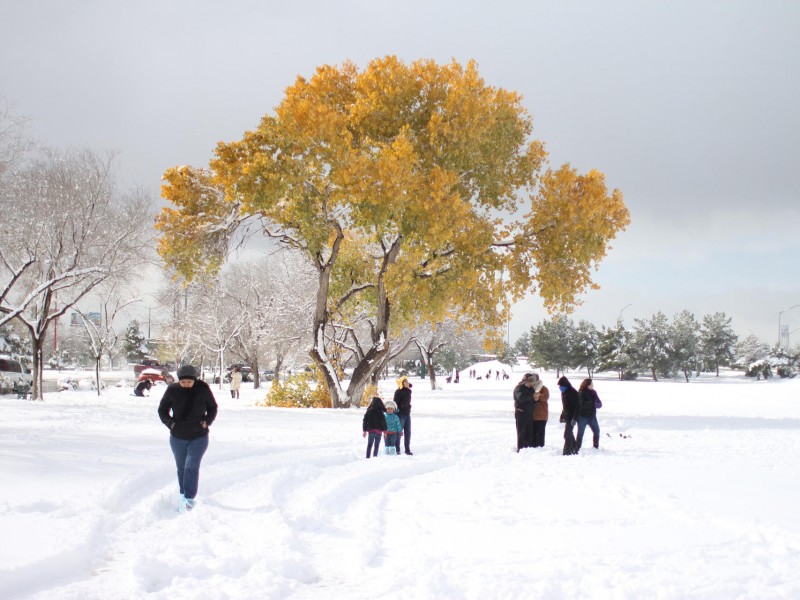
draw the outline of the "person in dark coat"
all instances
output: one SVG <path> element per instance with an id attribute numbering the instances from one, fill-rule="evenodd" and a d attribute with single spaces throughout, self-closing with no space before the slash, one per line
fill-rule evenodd
<path id="1" fill-rule="evenodd" d="M 593 448 L 599 448 L 600 431 L 599 424 L 597 420 L 597 407 L 600 403 L 599 397 L 594 389 L 592 379 L 588 378 L 583 380 L 579 387 L 579 395 L 580 403 L 578 421 L 578 430 L 576 442 L 579 451 L 582 444 L 582 440 L 587 424 L 593 432 Z"/>
<path id="2" fill-rule="evenodd" d="M 517 435 L 517 452 L 523 448 L 533 447 L 534 443 L 533 434 L 534 424 L 533 426 L 535 374 L 531 373 L 526 373 L 514 389 L 513 394 L 515 414 L 515 419 Z"/>
<path id="3" fill-rule="evenodd" d="M 411 389 L 412 385 L 406 376 L 404 376 L 397 380 L 398 388 L 394 394 L 393 400 L 397 406 L 399 416 L 403 429 L 403 434 L 405 454 L 409 456 L 413 454 L 410 449 L 411 425 L 410 413 L 411 411 Z M 400 454 L 400 438 L 398 437 L 396 444 L 397 453 Z"/>
<path id="4" fill-rule="evenodd" d="M 372 449 L 372 456 L 377 456 L 380 446 L 381 438 L 387 430 L 386 418 L 384 414 L 385 408 L 383 401 L 380 397 L 373 397 L 371 402 L 364 415 L 362 422 L 363 437 L 368 437 L 368 443 L 366 453 L 366 458 L 370 459 Z"/>
<path id="5" fill-rule="evenodd" d="M 218 407 L 210 387 L 203 381 L 198 379 L 196 370 L 191 364 L 179 367 L 177 374 L 178 382 L 168 386 L 160 402 L 158 413 L 161 420 L 170 431 L 170 445 L 175 459 L 181 500 L 180 511 L 193 510 L 198 489 L 200 464 L 209 444 L 209 428 L 216 418 Z"/>
<path id="6" fill-rule="evenodd" d="M 149 379 L 144 379 L 138 382 L 134 389 L 134 395 L 140 397 L 145 397 L 144 391 L 149 391 L 152 387 L 152 381 L 148 378 Z"/>
<path id="7" fill-rule="evenodd" d="M 579 394 L 564 375 L 558 380 L 558 384 L 562 397 L 562 404 L 563 410 L 561 416 L 561 420 L 565 425 L 564 437 L 565 441 L 563 455 L 577 454 L 578 450 L 576 440 L 574 434 L 574 426 L 577 421 L 579 412 L 580 404 Z"/>

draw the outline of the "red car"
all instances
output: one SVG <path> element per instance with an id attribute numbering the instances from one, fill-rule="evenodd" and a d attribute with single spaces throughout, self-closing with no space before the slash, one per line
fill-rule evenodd
<path id="1" fill-rule="evenodd" d="M 168 371 L 150 367 L 149 367 L 142 370 L 139 375 L 137 381 L 142 381 L 146 379 L 150 379 L 153 382 L 161 381 L 169 383 L 174 381 L 173 377 Z M 167 377 L 172 380 L 172 381 L 167 381 Z"/>

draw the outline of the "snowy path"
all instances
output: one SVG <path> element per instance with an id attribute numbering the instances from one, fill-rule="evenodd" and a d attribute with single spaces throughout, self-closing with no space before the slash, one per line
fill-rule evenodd
<path id="1" fill-rule="evenodd" d="M 561 457 L 557 402 L 552 403 L 546 448 L 514 454 L 509 383 L 470 383 L 435 393 L 415 388 L 412 445 L 415 455 L 364 460 L 359 411 L 297 411 L 251 407 L 256 391 L 236 402 L 220 396 L 221 411 L 201 473 L 200 505 L 184 516 L 175 511 L 177 493 L 167 434 L 155 417 L 156 398 L 138 401 L 109 392 L 103 401 L 78 392 L 49 398 L 44 404 L 0 398 L 5 421 L 0 434 L 3 486 L 0 496 L 0 535 L 15 542 L 1 551 L 0 597 L 45 599 L 306 598 L 792 598 L 800 596 L 800 524 L 795 506 L 800 488 L 800 382 L 692 385 L 597 382 L 603 401 L 601 450 L 586 449 L 578 457 Z M 752 391 L 759 391 L 758 414 L 753 414 Z"/>

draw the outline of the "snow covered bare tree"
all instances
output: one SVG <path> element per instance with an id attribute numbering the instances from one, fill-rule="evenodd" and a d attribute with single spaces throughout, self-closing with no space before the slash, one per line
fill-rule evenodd
<path id="1" fill-rule="evenodd" d="M 7 212 L 15 216 L 0 223 L 0 324 L 16 318 L 23 322 L 31 337 L 34 375 L 33 398 L 41 399 L 42 346 L 48 327 L 103 281 L 132 274 L 135 267 L 145 262 L 152 251 L 152 233 L 149 201 L 141 189 L 122 194 L 116 190 L 112 156 L 101 156 L 89 150 L 60 152 L 46 149 L 19 167 L 4 174 L 0 182 L 0 198 Z"/>

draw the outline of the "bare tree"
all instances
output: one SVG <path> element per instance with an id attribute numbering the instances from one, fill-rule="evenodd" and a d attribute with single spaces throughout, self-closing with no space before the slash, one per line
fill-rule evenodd
<path id="1" fill-rule="evenodd" d="M 77 310 L 85 327 L 88 336 L 95 369 L 95 380 L 98 397 L 100 396 L 102 385 L 100 373 L 101 360 L 103 356 L 113 354 L 121 339 L 114 326 L 115 320 L 127 306 L 139 300 L 131 297 L 131 293 L 125 293 L 115 282 L 110 285 L 108 291 L 104 290 L 100 293 L 101 299 L 101 309 L 99 322 L 92 319 L 81 310 Z"/>
<path id="2" fill-rule="evenodd" d="M 44 151 L 21 167 L 3 177 L 0 198 L 14 218 L 5 220 L 0 229 L 0 325 L 16 317 L 24 324 L 31 335 L 34 381 L 31 397 L 42 400 L 42 346 L 48 327 L 100 284 L 115 277 L 132 273 L 135 265 L 142 264 L 152 250 L 152 232 L 148 215 L 150 202 L 140 189 L 124 194 L 117 193 L 112 167 L 113 156 L 101 156 L 89 150 L 64 152 Z"/>

